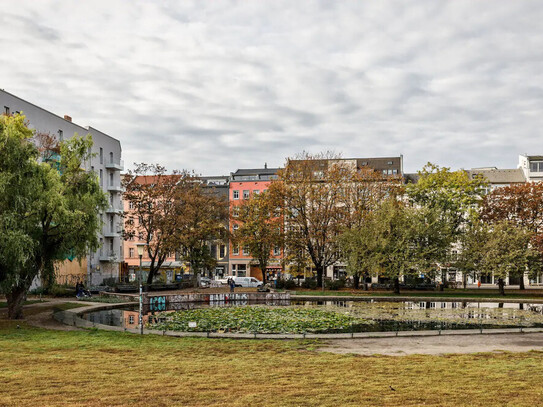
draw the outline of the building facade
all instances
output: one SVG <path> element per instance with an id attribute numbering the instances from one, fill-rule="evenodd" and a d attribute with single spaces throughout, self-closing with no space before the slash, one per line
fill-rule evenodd
<path id="1" fill-rule="evenodd" d="M 116 280 L 119 276 L 119 266 L 123 258 L 121 231 L 122 199 L 121 194 L 120 173 L 123 169 L 122 153 L 120 141 L 92 127 L 83 127 L 72 122 L 71 117 L 67 116 L 61 117 L 14 95 L 0 89 L 0 108 L 3 114 L 21 114 L 26 117 L 29 127 L 39 133 L 44 133 L 53 136 L 60 141 L 68 139 L 75 135 L 84 136 L 90 133 L 94 144 L 92 148 L 93 157 L 86 164 L 86 170 L 96 172 L 103 190 L 108 196 L 110 205 L 108 209 L 99 215 L 104 223 L 99 238 L 101 245 L 99 250 L 90 254 L 79 264 L 76 259 L 72 262 L 67 260 L 57 268 L 57 281 L 68 284 L 73 284 L 77 281 L 85 281 L 90 285 L 98 285 L 103 284 L 104 280 L 112 279 Z"/>
<path id="2" fill-rule="evenodd" d="M 235 232 L 239 225 L 235 220 L 236 214 L 236 208 L 252 196 L 266 191 L 273 179 L 277 179 L 278 168 L 265 168 L 255 169 L 239 169 L 235 172 L 231 173 L 229 183 L 229 198 L 230 212 L 232 216 L 230 224 L 230 231 Z M 229 264 L 228 275 L 242 277 L 254 277 L 262 280 L 262 271 L 258 266 L 258 262 L 251 256 L 247 247 L 242 247 L 230 241 L 229 246 Z M 274 249 L 266 272 L 269 277 L 275 276 L 282 272 L 282 268 L 281 261 L 283 257 L 283 249 L 278 247 Z"/>

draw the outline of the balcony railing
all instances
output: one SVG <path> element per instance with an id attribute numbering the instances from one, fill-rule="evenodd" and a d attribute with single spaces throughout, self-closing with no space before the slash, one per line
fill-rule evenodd
<path id="1" fill-rule="evenodd" d="M 120 171 L 124 170 L 124 161 L 122 160 L 120 160 L 116 162 L 114 161 L 108 161 L 104 164 L 107 169 L 111 169 Z"/>
<path id="2" fill-rule="evenodd" d="M 99 254 L 99 260 L 102 261 L 113 261 L 117 259 L 117 254 L 113 251 L 105 249 L 102 249 Z"/>
<path id="3" fill-rule="evenodd" d="M 122 192 L 123 190 L 123 189 L 120 183 L 115 183 L 111 184 L 108 184 L 107 190 L 111 192 Z"/>

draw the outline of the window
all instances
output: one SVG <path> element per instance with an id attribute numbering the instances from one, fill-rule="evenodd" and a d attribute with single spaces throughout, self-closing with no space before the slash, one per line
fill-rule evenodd
<path id="1" fill-rule="evenodd" d="M 114 185 L 114 179 L 113 172 L 109 172 L 109 185 L 112 186 Z"/>
<path id="2" fill-rule="evenodd" d="M 246 275 L 246 265 L 244 264 L 238 264 L 237 267 L 237 276 L 240 277 L 245 277 Z"/>
<path id="3" fill-rule="evenodd" d="M 219 257 L 222 258 L 224 258 L 226 254 L 226 246 L 224 245 L 220 245 L 219 253 Z"/>
<path id="4" fill-rule="evenodd" d="M 134 324 L 135 322 L 135 320 L 134 315 L 129 315 L 129 324 Z"/>
<path id="5" fill-rule="evenodd" d="M 100 164 L 103 164 L 103 148 L 100 147 L 99 152 Z"/>
<path id="6" fill-rule="evenodd" d="M 239 217 L 239 208 L 238 206 L 234 206 L 233 211 L 233 217 Z"/>
<path id="7" fill-rule="evenodd" d="M 543 161 L 534 161 L 530 162 L 530 171 L 533 172 L 543 172 Z"/>
<path id="8" fill-rule="evenodd" d="M 4 114 L 6 115 L 10 115 L 10 108 L 8 106 L 4 106 Z"/>
<path id="9" fill-rule="evenodd" d="M 100 186 L 103 186 L 103 171 L 104 170 L 100 169 Z"/>
<path id="10" fill-rule="evenodd" d="M 134 202 L 130 201 L 129 202 L 129 209 L 131 210 L 135 209 L 135 207 Z"/>
<path id="11" fill-rule="evenodd" d="M 94 172 L 94 166 L 91 166 L 91 172 Z"/>
<path id="12" fill-rule="evenodd" d="M 63 141 L 63 131 L 59 129 L 58 132 L 58 137 L 59 141 Z"/>
<path id="13" fill-rule="evenodd" d="M 252 192 L 256 195 L 259 195 L 260 193 L 260 191 L 259 190 L 255 190 Z"/>
<path id="14" fill-rule="evenodd" d="M 233 231 L 235 232 L 239 229 L 239 225 L 233 225 Z"/>
<path id="15" fill-rule="evenodd" d="M 243 199 L 249 199 L 250 194 L 249 190 L 244 190 L 243 193 Z"/>
<path id="16" fill-rule="evenodd" d="M 129 256 L 130 258 L 134 258 L 135 257 L 135 253 L 134 248 L 129 248 Z"/>
<path id="17" fill-rule="evenodd" d="M 281 254 L 281 250 L 279 246 L 275 246 L 273 252 L 274 256 L 279 256 Z"/>
<path id="18" fill-rule="evenodd" d="M 114 163 L 113 152 L 111 152 L 109 153 L 110 159 L 110 163 L 114 164 L 112 163 Z"/>
<path id="19" fill-rule="evenodd" d="M 233 252 L 232 250 L 233 255 L 239 255 L 239 247 L 238 245 L 234 245 L 233 248 Z"/>
<path id="20" fill-rule="evenodd" d="M 388 161 L 387 163 L 388 165 L 392 165 L 394 163 L 392 161 Z"/>
<path id="21" fill-rule="evenodd" d="M 248 245 L 244 245 L 243 248 L 243 255 L 248 256 L 250 253 L 249 247 Z"/>
<path id="22" fill-rule="evenodd" d="M 392 171 L 392 175 L 393 173 L 394 175 L 398 173 L 398 170 L 397 169 L 393 169 Z"/>
<path id="23" fill-rule="evenodd" d="M 233 199 L 237 200 L 238 198 L 239 200 L 239 192 L 238 190 L 234 190 L 233 193 Z"/>

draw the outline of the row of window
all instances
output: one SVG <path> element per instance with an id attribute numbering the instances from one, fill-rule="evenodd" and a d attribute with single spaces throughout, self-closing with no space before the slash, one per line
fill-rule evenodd
<path id="1" fill-rule="evenodd" d="M 394 175 L 398 174 L 398 170 L 396 169 L 386 169 L 382 170 L 382 173 L 386 175 Z"/>
<path id="2" fill-rule="evenodd" d="M 240 199 L 240 191 L 238 190 L 233 190 L 233 199 L 236 200 Z M 243 195 L 243 199 L 249 199 L 250 197 L 250 190 L 244 190 L 242 191 Z M 260 190 L 253 190 L 253 194 L 257 195 L 260 194 Z M 263 190 L 264 192 L 267 190 Z"/>
<path id="3" fill-rule="evenodd" d="M 530 164 L 530 171 L 533 172 L 543 172 L 543 161 L 531 161 Z"/>
<path id="4" fill-rule="evenodd" d="M 232 255 L 236 256 L 240 254 L 240 249 L 239 245 L 233 245 L 232 250 Z M 250 251 L 248 246 L 246 244 L 242 249 L 242 255 L 246 256 L 250 256 Z M 279 246 L 275 246 L 273 250 L 273 255 L 276 256 L 280 256 L 281 254 L 281 249 Z"/>

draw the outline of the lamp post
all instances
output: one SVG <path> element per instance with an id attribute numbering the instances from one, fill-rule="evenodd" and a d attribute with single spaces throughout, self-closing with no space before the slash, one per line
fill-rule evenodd
<path id="1" fill-rule="evenodd" d="M 137 243 L 136 245 L 138 253 L 139 259 L 139 274 L 138 278 L 139 282 L 139 320 L 140 334 L 143 335 L 143 301 L 142 278 L 142 261 L 143 251 L 146 244 L 144 243 Z"/>

